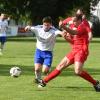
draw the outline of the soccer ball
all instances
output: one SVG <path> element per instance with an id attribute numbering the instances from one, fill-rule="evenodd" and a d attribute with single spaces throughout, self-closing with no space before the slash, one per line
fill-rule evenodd
<path id="1" fill-rule="evenodd" d="M 11 68 L 10 71 L 10 75 L 14 77 L 19 77 L 20 76 L 22 71 L 21 70 L 19 67 L 15 66 Z"/>

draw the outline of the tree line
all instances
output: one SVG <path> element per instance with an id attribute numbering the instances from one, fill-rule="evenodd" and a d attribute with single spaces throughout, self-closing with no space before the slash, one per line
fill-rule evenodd
<path id="1" fill-rule="evenodd" d="M 16 22 L 17 25 L 18 23 L 18 21 L 22 21 L 26 22 L 30 24 L 30 23 L 35 24 L 40 24 L 43 17 L 46 16 L 51 16 L 54 21 L 55 26 L 56 25 L 60 17 L 61 17 L 65 18 L 69 16 L 73 16 L 74 13 L 76 9 L 81 7 L 86 11 L 86 15 L 89 16 L 90 14 L 90 9 L 97 4 L 100 0 L 0 0 L 0 11 L 1 13 L 4 12 L 11 16 Z M 92 7 L 90 6 L 91 3 Z"/>
<path id="2" fill-rule="evenodd" d="M 87 14 L 89 15 L 90 11 L 90 3 L 92 0 L 0 0 L 0 12 L 5 12 L 13 16 L 16 21 L 16 22 L 21 19 L 24 20 L 29 20 L 29 19 L 36 24 L 39 23 L 40 23 L 41 19 L 45 16 L 51 16 L 54 20 L 58 20 L 56 19 L 60 17 L 58 16 L 60 16 L 64 17 L 69 16 L 73 14 L 73 12 L 76 8 L 83 7 Z M 94 1 L 95 2 L 98 0 L 95 0 Z"/>

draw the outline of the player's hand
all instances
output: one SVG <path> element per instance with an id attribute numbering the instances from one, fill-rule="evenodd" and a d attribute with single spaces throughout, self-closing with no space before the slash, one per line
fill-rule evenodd
<path id="1" fill-rule="evenodd" d="M 63 36 L 61 37 L 66 37 L 67 36 L 67 32 L 64 30 L 63 30 L 61 35 Z"/>
<path id="2" fill-rule="evenodd" d="M 61 19 L 59 22 L 59 27 L 62 27 L 63 23 L 63 21 Z"/>
<path id="3" fill-rule="evenodd" d="M 25 29 L 25 31 L 29 31 L 31 28 L 31 26 L 26 26 Z"/>

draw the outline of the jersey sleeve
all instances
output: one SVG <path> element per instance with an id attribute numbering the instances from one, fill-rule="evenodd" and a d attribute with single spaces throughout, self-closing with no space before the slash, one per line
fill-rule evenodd
<path id="1" fill-rule="evenodd" d="M 61 31 L 53 26 L 51 28 L 53 34 L 54 32 L 55 36 L 62 34 L 61 33 Z"/>
<path id="2" fill-rule="evenodd" d="M 91 32 L 91 29 L 89 24 L 87 20 L 85 19 L 84 18 L 83 23 L 86 27 L 86 30 L 89 32 L 87 33 Z"/>
<path id="3" fill-rule="evenodd" d="M 38 30 L 43 27 L 42 25 L 39 25 L 35 26 L 31 26 L 30 30 L 32 31 L 37 30 Z"/>
<path id="4" fill-rule="evenodd" d="M 32 31 L 34 31 L 35 27 L 33 26 L 29 29 Z"/>
<path id="5" fill-rule="evenodd" d="M 91 32 L 92 32 L 90 27 L 86 27 L 86 28 L 89 34 L 90 31 Z"/>
<path id="6" fill-rule="evenodd" d="M 60 30 L 56 30 L 55 32 L 55 36 L 60 35 L 61 35 L 61 31 Z"/>
<path id="7" fill-rule="evenodd" d="M 34 35 L 35 34 L 37 37 L 38 33 L 38 28 L 35 27 L 35 26 L 31 26 L 33 27 L 30 27 L 30 29 Z"/>

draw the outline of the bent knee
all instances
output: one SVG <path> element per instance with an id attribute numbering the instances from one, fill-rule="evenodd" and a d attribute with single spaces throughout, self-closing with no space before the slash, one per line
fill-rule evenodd
<path id="1" fill-rule="evenodd" d="M 80 75 L 81 73 L 81 71 L 80 70 L 76 70 L 75 73 L 76 75 Z"/>

